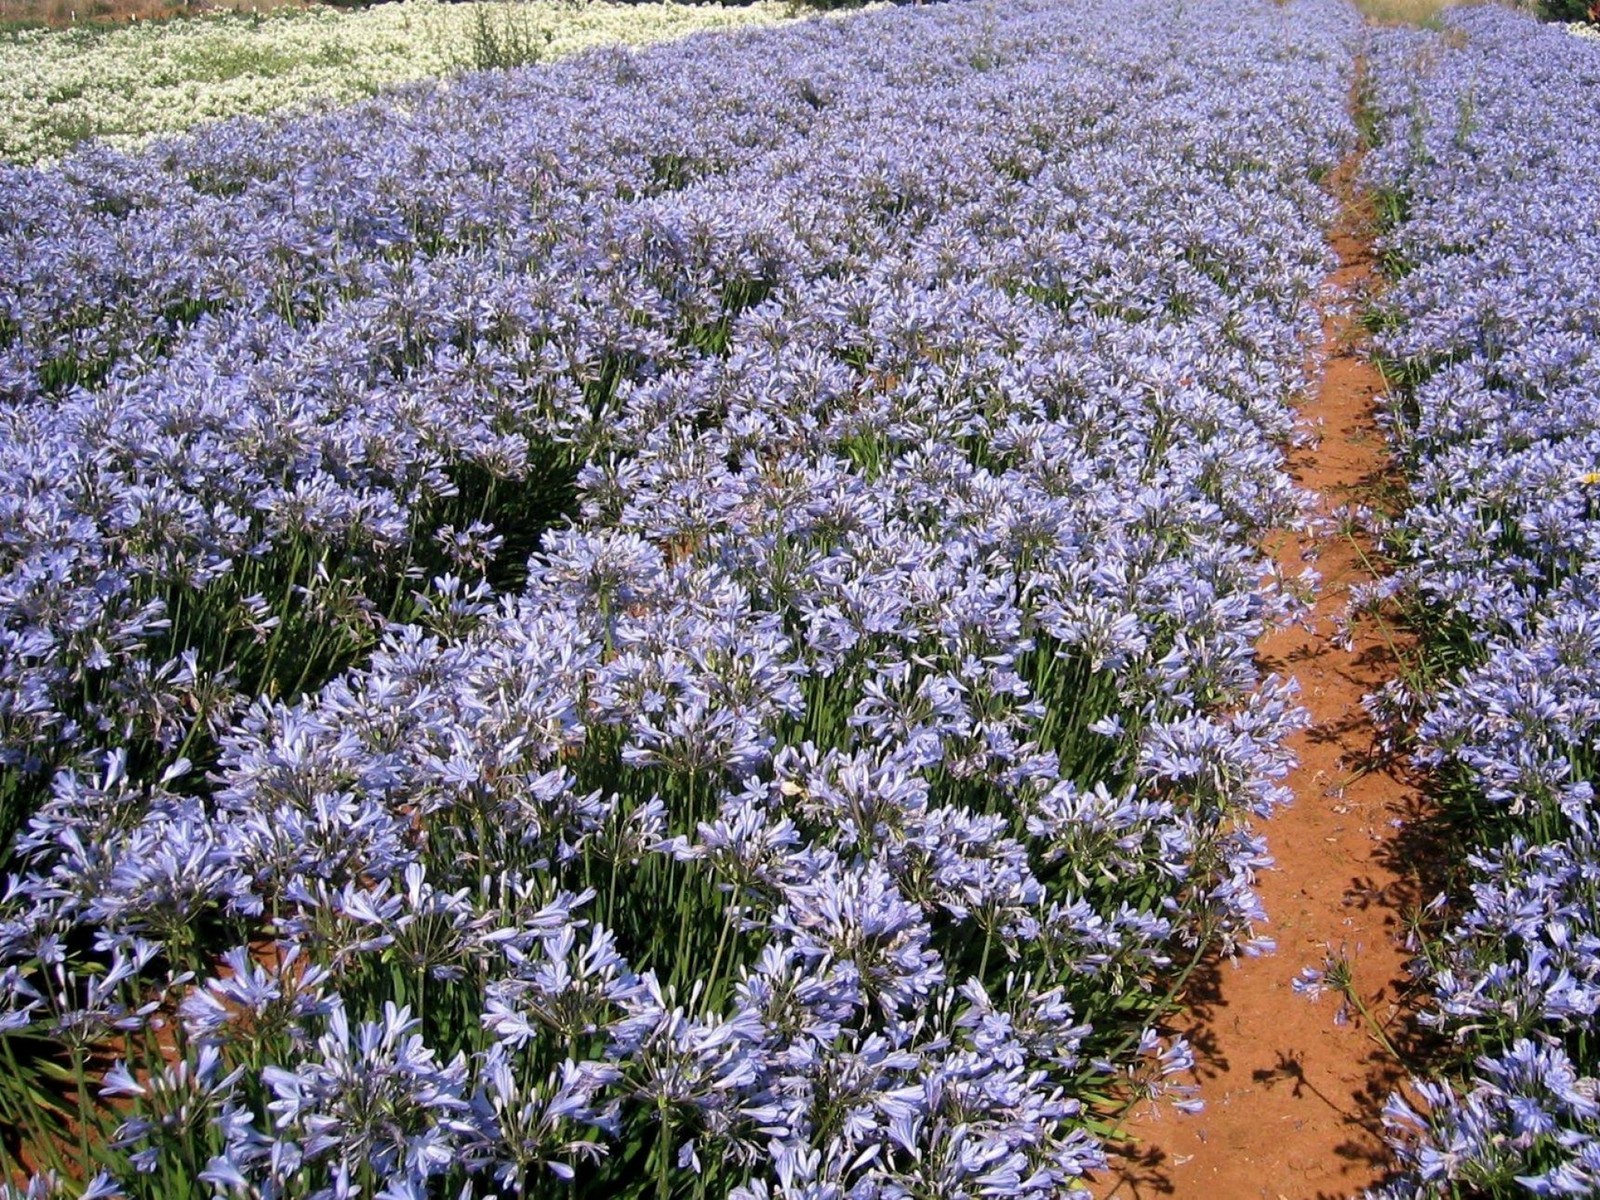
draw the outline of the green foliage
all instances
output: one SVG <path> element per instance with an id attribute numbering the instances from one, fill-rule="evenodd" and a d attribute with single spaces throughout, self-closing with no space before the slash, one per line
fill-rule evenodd
<path id="1" fill-rule="evenodd" d="M 492 11 L 485 5 L 475 3 L 468 43 L 468 56 L 464 66 L 473 70 L 509 69 L 537 64 L 544 59 L 554 38 L 552 31 L 538 29 L 525 13 L 514 6 L 498 6 Z"/>
<path id="2" fill-rule="evenodd" d="M 1594 19 L 1595 5 L 1589 0 L 1538 0 L 1538 12 L 1542 18 L 1552 21 L 1574 22 Z"/>
<path id="3" fill-rule="evenodd" d="M 993 4 L 985 6 L 981 29 L 977 40 L 970 53 L 968 60 L 974 70 L 984 72 L 994 69 L 1000 62 L 996 41 L 996 19 Z"/>
<path id="4" fill-rule="evenodd" d="M 183 78 L 215 83 L 222 83 L 246 77 L 272 78 L 292 70 L 297 62 L 296 57 L 287 51 L 264 45 L 252 45 L 240 42 L 209 44 L 178 55 L 175 63 Z"/>

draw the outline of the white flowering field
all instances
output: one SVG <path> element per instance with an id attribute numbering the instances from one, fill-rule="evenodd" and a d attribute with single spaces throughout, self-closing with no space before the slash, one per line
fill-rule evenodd
<path id="1" fill-rule="evenodd" d="M 402 0 L 346 12 L 326 7 L 280 11 L 258 18 L 223 16 L 200 20 L 137 23 L 117 29 L 41 30 L 0 35 L 0 158 L 23 163 L 60 155 L 87 135 L 124 148 L 216 118 L 350 102 L 402 82 L 454 74 L 479 63 L 484 48 L 531 52 L 545 60 L 608 44 L 642 44 L 696 32 L 775 23 L 792 15 L 790 6 L 769 0 L 742 6 L 609 3 L 599 0 L 486 0 L 482 3 Z"/>
<path id="2" fill-rule="evenodd" d="M 1388 534 L 1436 670 L 1379 707 L 1406 716 L 1464 836 L 1460 888 L 1442 897 L 1418 970 L 1437 995 L 1424 1015 L 1460 1051 L 1391 1109 L 1403 1196 L 1581 1195 L 1600 1179 L 1594 1014 L 1600 1007 L 1600 847 L 1592 817 L 1600 644 L 1596 133 L 1555 119 L 1594 102 L 1600 47 L 1497 9 L 1452 16 L 1444 32 L 1372 30 L 1345 0 L 959 0 L 625 47 L 714 24 L 773 25 L 777 9 L 520 7 L 558 29 L 540 66 L 454 74 L 473 12 L 439 5 L 113 35 L 8 43 L 0 87 L 57 92 L 109 135 L 72 151 L 24 99 L 7 100 L 7 154 L 60 160 L 0 169 L 0 1197 L 838 1199 L 1067 1196 L 1102 1167 L 1120 1104 L 1146 1094 L 1194 1109 L 1190 1047 L 1158 1027 L 1199 964 L 1270 950 L 1254 881 L 1271 857 L 1256 823 L 1286 803 L 1287 737 L 1305 723 L 1291 681 L 1264 672 L 1253 647 L 1318 581 L 1274 573 L 1262 539 L 1308 518 L 1283 450 L 1317 367 L 1334 170 L 1366 137 L 1394 289 L 1374 309 L 1413 506 Z M 336 105 L 427 72 L 452 75 Z"/>

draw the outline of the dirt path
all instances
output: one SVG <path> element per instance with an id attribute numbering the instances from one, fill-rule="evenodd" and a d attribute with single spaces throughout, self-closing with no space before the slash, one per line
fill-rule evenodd
<path id="1" fill-rule="evenodd" d="M 1296 677 L 1314 724 L 1295 743 L 1300 765 L 1289 780 L 1296 802 L 1264 826 L 1277 867 L 1259 880 L 1277 954 L 1220 966 L 1188 994 L 1185 1010 L 1172 1026 L 1194 1042 L 1205 1111 L 1192 1117 L 1144 1104 L 1129 1115 L 1127 1157 L 1095 1189 L 1097 1196 L 1122 1200 L 1175 1197 L 1179 1200 L 1300 1200 L 1354 1195 L 1381 1179 L 1388 1163 L 1378 1118 L 1384 1099 L 1405 1073 L 1356 1018 L 1337 1024 L 1338 996 L 1312 1003 L 1290 988 L 1301 966 L 1320 966 L 1331 948 L 1353 966 L 1356 990 L 1377 1020 L 1394 1025 L 1406 989 L 1400 922 L 1418 898 L 1400 826 L 1420 809 L 1420 797 L 1410 781 L 1374 759 L 1374 731 L 1360 700 L 1397 672 L 1393 648 L 1379 631 L 1362 628 L 1351 651 L 1337 646 L 1335 618 L 1345 611 L 1351 586 L 1373 578 L 1361 549 L 1331 520 L 1313 535 L 1282 535 L 1269 547 L 1292 578 L 1311 556 L 1324 581 L 1311 632 L 1296 628 L 1271 634 L 1258 645 L 1264 669 Z M 1360 353 L 1365 334 L 1357 320 L 1358 300 L 1374 278 L 1370 214 L 1354 196 L 1352 158 L 1329 181 L 1345 208 L 1332 239 L 1341 263 L 1323 289 L 1325 371 L 1319 389 L 1299 413 L 1302 427 L 1320 434 L 1321 441 L 1291 453 L 1291 470 L 1299 485 L 1316 495 L 1318 514 L 1329 518 L 1346 503 L 1368 502 L 1393 472 L 1385 440 L 1374 421 L 1374 397 L 1383 390 L 1382 378 Z"/>

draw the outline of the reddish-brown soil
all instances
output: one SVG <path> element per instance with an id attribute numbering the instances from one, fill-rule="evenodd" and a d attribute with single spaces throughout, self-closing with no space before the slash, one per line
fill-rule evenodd
<path id="1" fill-rule="evenodd" d="M 139 21 L 163 20 L 231 13 L 238 15 L 267 12 L 287 7 L 308 8 L 313 0 L 0 0 L 0 31 L 11 28 L 41 26 L 53 28 L 108 27 Z"/>
<path id="2" fill-rule="evenodd" d="M 1291 578 L 1310 560 L 1324 577 L 1311 627 L 1275 631 L 1258 645 L 1264 669 L 1298 678 L 1313 725 L 1297 739 L 1298 768 L 1289 780 L 1295 802 L 1263 825 L 1277 866 L 1258 881 L 1278 952 L 1259 958 L 1219 963 L 1199 985 L 1191 987 L 1170 1029 L 1194 1042 L 1204 1111 L 1191 1117 L 1146 1102 L 1129 1114 L 1123 1155 L 1093 1190 L 1103 1199 L 1296 1200 L 1352 1196 L 1382 1179 L 1388 1163 L 1379 1114 L 1385 1097 L 1407 1074 L 1356 1013 L 1341 1025 L 1336 994 L 1312 1003 L 1290 987 L 1302 966 L 1321 966 L 1331 951 L 1350 963 L 1357 994 L 1393 1040 L 1403 1036 L 1407 984 L 1402 924 L 1418 900 L 1417 874 L 1402 841 L 1404 826 L 1423 805 L 1415 785 L 1377 751 L 1377 735 L 1361 701 L 1398 671 L 1396 635 L 1371 621 L 1359 625 L 1352 650 L 1340 648 L 1336 620 L 1346 612 L 1351 587 L 1372 579 L 1369 547 L 1335 516 L 1344 504 L 1371 503 L 1392 481 L 1392 464 L 1373 410 L 1384 380 L 1363 354 L 1358 301 L 1374 281 L 1370 215 L 1353 189 L 1354 160 L 1343 165 L 1330 182 L 1345 208 L 1332 240 L 1341 262 L 1325 286 L 1321 385 L 1300 411 L 1301 426 L 1321 439 L 1290 454 L 1292 475 L 1314 498 L 1320 527 L 1307 534 L 1280 534 L 1269 547 Z"/>

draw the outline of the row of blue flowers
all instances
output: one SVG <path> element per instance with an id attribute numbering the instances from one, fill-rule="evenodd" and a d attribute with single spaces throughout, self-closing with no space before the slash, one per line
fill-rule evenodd
<path id="1" fill-rule="evenodd" d="M 1594 109 L 1600 90 L 1600 46 L 1492 6 L 1453 12 L 1444 31 L 1387 31 L 1374 40 L 1371 95 L 1381 143 L 1368 168 L 1392 224 L 1382 247 L 1396 280 L 1382 301 L 1379 351 L 1402 383 L 1391 419 L 1410 477 L 1409 509 L 1392 533 L 1407 562 L 1400 584 L 1418 602 L 1432 674 L 1386 699 L 1417 714 L 1418 755 L 1440 781 L 1441 822 L 1466 844 L 1462 865 L 1421 949 L 1421 970 L 1433 993 L 1423 1014 L 1460 1066 L 1392 1100 L 1388 1114 L 1408 1173 L 1392 1196 L 1593 1195 L 1600 1189 L 1600 1042 L 1591 1031 L 1600 1002 L 1600 833 L 1592 784 L 1600 719 L 1600 225 L 1600 124 L 1572 117 Z"/>

